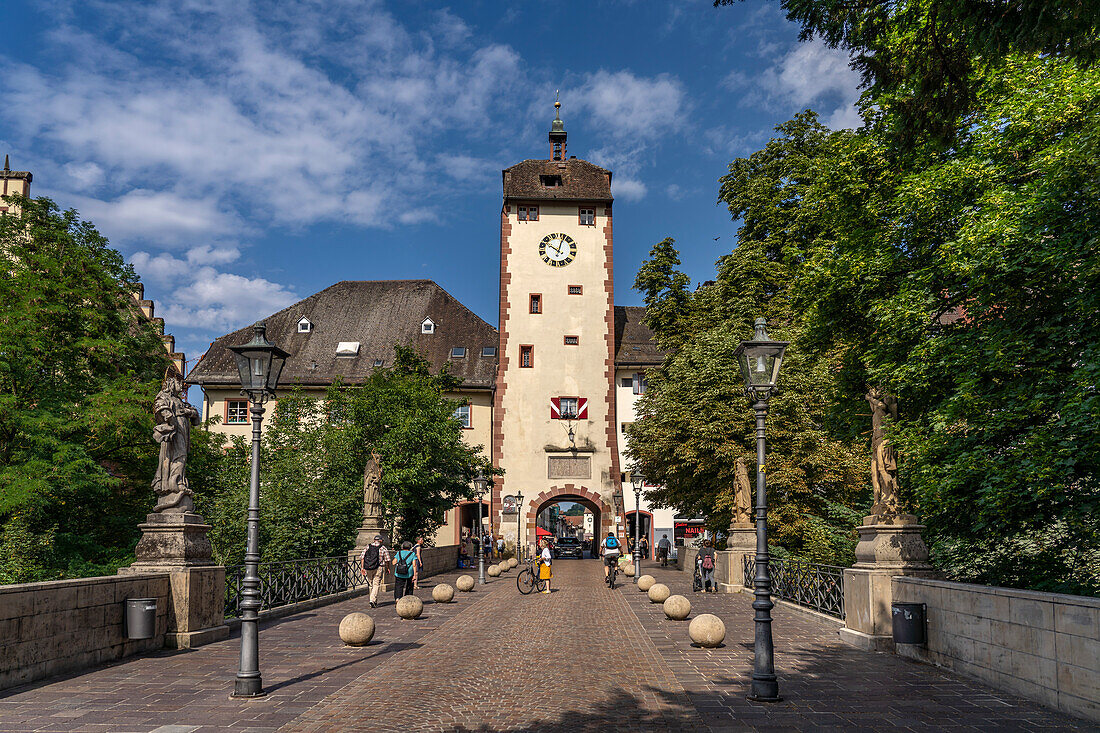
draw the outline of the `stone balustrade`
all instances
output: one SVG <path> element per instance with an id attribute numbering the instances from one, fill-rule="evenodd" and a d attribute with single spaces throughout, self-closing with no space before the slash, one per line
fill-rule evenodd
<path id="1" fill-rule="evenodd" d="M 172 588 L 168 573 L 151 573 L 86 578 L 0 586 L 0 689 L 164 647 L 168 627 Z M 127 640 L 124 621 L 125 601 L 132 598 L 157 598 L 156 632 L 152 639 Z"/>
<path id="2" fill-rule="evenodd" d="M 925 603 L 927 607 L 927 648 L 901 644 L 896 647 L 897 654 L 940 665 L 1060 710 L 1100 722 L 1100 599 L 1087 597 L 984 586 L 912 577 L 893 577 L 893 602 Z"/>

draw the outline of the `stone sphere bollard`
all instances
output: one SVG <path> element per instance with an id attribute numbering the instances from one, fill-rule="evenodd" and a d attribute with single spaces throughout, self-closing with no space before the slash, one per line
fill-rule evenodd
<path id="1" fill-rule="evenodd" d="M 648 589 L 648 597 L 651 602 L 656 603 L 662 603 L 670 597 L 672 591 L 665 585 L 660 583 L 656 583 Z"/>
<path id="2" fill-rule="evenodd" d="M 714 648 L 721 645 L 725 637 L 725 629 L 723 621 L 718 617 L 712 614 L 701 614 L 691 621 L 689 628 L 689 635 L 693 642 L 704 648 Z"/>
<path id="3" fill-rule="evenodd" d="M 396 606 L 397 614 L 404 619 L 414 619 L 419 617 L 423 610 L 423 602 L 417 596 L 411 595 L 406 595 L 398 600 Z"/>
<path id="4" fill-rule="evenodd" d="M 454 597 L 455 591 L 450 585 L 443 583 L 434 586 L 432 592 L 432 597 L 435 602 L 440 603 L 448 603 L 452 601 Z"/>
<path id="5" fill-rule="evenodd" d="M 646 574 L 639 577 L 637 584 L 639 590 L 646 593 L 656 582 L 655 578 L 650 575 Z"/>
<path id="6" fill-rule="evenodd" d="M 499 577 L 501 574 L 501 568 L 497 565 L 491 565 L 486 571 L 487 575 L 491 577 Z"/>
<path id="7" fill-rule="evenodd" d="M 516 557 L 512 557 L 507 560 L 509 568 L 516 568 L 519 563 L 518 559 Z"/>
<path id="8" fill-rule="evenodd" d="M 455 584 L 458 590 L 464 592 L 469 592 L 473 590 L 475 583 L 473 577 L 469 575 L 462 575 L 457 579 Z"/>
<path id="9" fill-rule="evenodd" d="M 669 619 L 676 620 L 683 620 L 687 618 L 691 610 L 691 605 L 689 600 L 685 597 L 681 595 L 672 595 L 664 601 L 663 606 L 664 613 Z"/>
<path id="10" fill-rule="evenodd" d="M 349 646 L 363 646 L 370 642 L 375 632 L 375 623 L 371 617 L 363 613 L 356 612 L 349 614 L 342 619 L 339 625 L 339 636 L 344 643 Z"/>
<path id="11" fill-rule="evenodd" d="M 624 567 L 623 570 L 624 575 L 628 577 L 633 577 L 635 574 L 635 569 L 633 564 L 629 564 Z"/>

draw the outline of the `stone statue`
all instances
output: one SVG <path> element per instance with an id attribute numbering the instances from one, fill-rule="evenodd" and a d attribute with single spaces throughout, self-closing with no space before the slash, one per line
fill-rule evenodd
<path id="1" fill-rule="evenodd" d="M 160 445 L 157 470 L 152 482 L 152 488 L 158 499 L 153 513 L 184 513 L 193 511 L 194 506 L 185 471 L 189 448 L 191 427 L 200 422 L 199 411 L 184 400 L 185 384 L 183 376 L 175 366 L 171 365 L 166 372 L 162 388 L 154 400 L 155 423 L 154 438 Z"/>
<path id="2" fill-rule="evenodd" d="M 896 452 L 886 436 L 885 431 L 887 422 L 897 418 L 897 399 L 873 386 L 865 396 L 872 409 L 872 443 L 871 472 L 874 494 L 873 515 L 886 519 L 897 517 L 900 511 L 899 505 Z"/>
<path id="3" fill-rule="evenodd" d="M 736 458 L 735 471 L 736 484 L 735 489 L 734 515 L 733 520 L 737 524 L 751 523 L 752 519 L 751 513 L 752 503 L 752 490 L 745 458 Z"/>
<path id="4" fill-rule="evenodd" d="M 380 492 L 380 485 L 382 474 L 379 454 L 372 451 L 364 469 L 363 520 L 377 519 L 379 528 L 381 526 L 382 508 Z"/>

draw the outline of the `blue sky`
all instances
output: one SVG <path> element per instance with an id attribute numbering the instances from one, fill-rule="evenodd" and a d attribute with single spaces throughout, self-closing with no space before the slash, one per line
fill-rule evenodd
<path id="1" fill-rule="evenodd" d="M 733 246 L 736 229 L 724 207 L 716 206 L 717 182 L 731 159 L 759 149 L 778 124 L 809 105 L 834 126 L 854 126 L 858 79 L 842 53 L 817 42 L 801 43 L 775 2 L 755 0 L 716 10 L 709 1 L 632 2 L 624 0 L 430 3 L 335 0 L 304 2 L 7 0 L 0 10 L 0 153 L 10 153 L 13 169 L 34 171 L 33 195 L 47 195 L 91 220 L 135 266 L 179 346 L 194 360 L 211 340 L 343 279 L 432 278 L 490 323 L 497 320 L 500 169 L 526 158 L 545 158 L 555 90 L 560 89 L 570 153 L 614 170 L 617 303 L 640 304 L 632 279 L 652 245 L 668 235 L 677 239 L 687 271 L 696 282 L 712 277 L 714 261 Z"/>

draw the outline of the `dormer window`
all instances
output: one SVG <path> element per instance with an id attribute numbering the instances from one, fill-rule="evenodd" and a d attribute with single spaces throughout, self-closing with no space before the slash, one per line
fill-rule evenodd
<path id="1" fill-rule="evenodd" d="M 497 347 L 493 346 L 484 346 L 481 353 L 482 357 L 497 357 Z"/>
<path id="2" fill-rule="evenodd" d="M 297 324 L 297 333 L 310 333 L 313 329 L 313 324 L 306 317 L 302 317 Z"/>
<path id="3" fill-rule="evenodd" d="M 451 358 L 465 358 L 467 354 L 467 349 L 464 347 L 458 346 L 460 347 L 453 347 L 451 351 Z"/>
<path id="4" fill-rule="evenodd" d="M 550 175 L 544 174 L 540 176 L 541 185 L 546 188 L 560 188 L 563 184 L 561 175 Z"/>
<path id="5" fill-rule="evenodd" d="M 373 365 L 376 368 L 382 367 L 384 363 L 384 360 L 380 358 L 374 360 Z"/>
<path id="6" fill-rule="evenodd" d="M 421 333 L 424 334 L 434 334 L 436 325 L 431 319 L 426 319 L 422 322 Z"/>
<path id="7" fill-rule="evenodd" d="M 336 351 L 336 356 L 357 356 L 360 348 L 360 342 L 339 342 Z"/>

